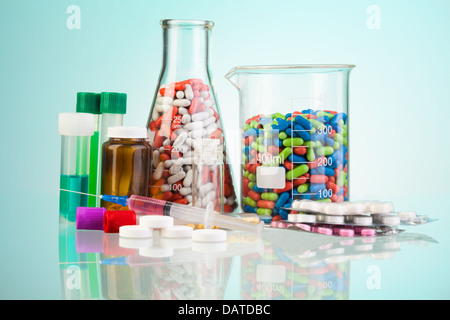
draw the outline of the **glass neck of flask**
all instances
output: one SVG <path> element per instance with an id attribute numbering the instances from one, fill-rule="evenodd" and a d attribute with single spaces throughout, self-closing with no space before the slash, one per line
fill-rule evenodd
<path id="1" fill-rule="evenodd" d="M 206 76 L 209 71 L 209 42 L 211 25 L 194 23 L 184 22 L 186 23 L 174 23 L 166 25 L 162 23 L 163 29 L 163 71 L 168 78 L 179 80 L 185 80 L 189 78 L 197 77 L 202 78 Z"/>

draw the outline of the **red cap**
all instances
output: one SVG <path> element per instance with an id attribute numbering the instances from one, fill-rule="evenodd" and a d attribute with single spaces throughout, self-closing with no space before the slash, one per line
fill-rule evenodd
<path id="1" fill-rule="evenodd" d="M 103 223 L 103 228 L 104 232 L 109 233 L 118 233 L 121 226 L 128 225 L 136 225 L 136 215 L 134 211 L 128 210 L 123 210 L 111 211 L 107 210 L 104 214 Z"/>

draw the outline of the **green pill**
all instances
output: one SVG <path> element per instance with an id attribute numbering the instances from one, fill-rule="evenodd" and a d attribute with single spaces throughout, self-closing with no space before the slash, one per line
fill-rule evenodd
<path id="1" fill-rule="evenodd" d="M 287 148 L 284 148 L 282 152 L 279 153 L 279 157 L 280 157 L 282 163 L 291 155 L 292 151 L 293 150 L 289 147 L 285 147 Z"/>
<path id="2" fill-rule="evenodd" d="M 309 183 L 305 183 L 305 184 L 300 185 L 297 187 L 297 191 L 300 193 L 304 193 L 308 191 L 309 185 Z"/>
<path id="3" fill-rule="evenodd" d="M 302 138 L 288 138 L 283 140 L 283 145 L 286 147 L 299 146 L 303 145 L 304 141 Z"/>
<path id="4" fill-rule="evenodd" d="M 256 180 L 256 175 L 252 173 L 251 172 L 248 176 L 248 178 L 250 181 L 255 182 Z"/>
<path id="5" fill-rule="evenodd" d="M 283 140 L 287 138 L 287 134 L 283 131 L 281 132 L 280 132 L 278 136 L 279 138 L 279 139 Z"/>
<path id="6" fill-rule="evenodd" d="M 278 194 L 273 192 L 266 192 L 261 194 L 261 198 L 264 200 L 269 200 L 274 201 L 278 200 Z"/>
<path id="7" fill-rule="evenodd" d="M 317 155 L 322 156 L 327 156 L 331 155 L 334 151 L 334 148 L 330 146 L 323 146 L 316 149 L 316 151 Z"/>
<path id="8" fill-rule="evenodd" d="M 257 204 L 256 201 L 249 197 L 246 197 L 244 200 L 244 204 L 252 206 L 252 207 L 256 207 Z"/>
<path id="9" fill-rule="evenodd" d="M 291 170 L 286 173 L 286 178 L 289 180 L 291 180 L 299 177 L 309 171 L 309 166 L 305 164 L 302 164 Z"/>
<path id="10" fill-rule="evenodd" d="M 262 215 L 266 215 L 270 216 L 272 214 L 272 210 L 267 208 L 258 208 L 257 210 L 257 214 Z"/>

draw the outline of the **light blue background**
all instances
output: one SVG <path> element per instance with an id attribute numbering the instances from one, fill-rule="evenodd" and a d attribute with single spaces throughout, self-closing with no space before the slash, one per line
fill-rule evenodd
<path id="1" fill-rule="evenodd" d="M 450 89 L 449 85 L 450 63 L 450 2 L 445 0 L 385 1 L 380 0 L 258 1 L 198 1 L 91 1 L 22 1 L 0 0 L 0 91 L 2 148 L 1 157 L 1 179 L 2 221 L 0 225 L 1 237 L 0 298 L 31 298 L 60 299 L 59 274 L 56 257 L 57 237 L 60 140 L 57 131 L 57 113 L 74 111 L 77 91 L 118 91 L 128 93 L 128 110 L 124 124 L 145 126 L 161 66 L 162 36 L 159 20 L 166 18 L 206 19 L 215 21 L 212 37 L 212 70 L 226 132 L 239 129 L 235 116 L 238 111 L 238 93 L 223 76 L 234 66 L 265 64 L 347 63 L 357 65 L 351 75 L 350 95 L 351 139 L 351 183 L 354 199 L 373 199 L 393 201 L 398 210 L 414 210 L 440 220 L 416 230 L 434 236 L 442 245 L 419 252 L 425 259 L 439 259 L 425 268 L 449 266 L 448 247 L 449 240 L 447 199 L 450 193 L 448 164 L 450 157 Z M 390 298 L 450 298 L 449 277 L 446 273 L 423 269 L 434 284 L 420 295 L 404 289 L 392 289 Z M 65 12 L 70 5 L 78 5 L 81 11 L 81 29 L 67 29 L 66 22 L 70 15 Z M 381 29 L 370 29 L 366 24 L 371 15 L 367 10 L 372 4 L 380 7 Z M 372 297 L 364 286 L 352 285 L 351 298 Z M 399 266 L 397 273 L 385 276 L 393 280 L 403 271 L 410 255 L 396 257 Z M 365 276 L 365 262 L 357 262 L 353 277 L 352 283 Z M 239 149 L 231 148 L 233 159 L 239 159 Z"/>

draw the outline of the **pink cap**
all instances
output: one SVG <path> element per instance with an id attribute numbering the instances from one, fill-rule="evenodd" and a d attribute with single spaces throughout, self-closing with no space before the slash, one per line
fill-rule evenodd
<path id="1" fill-rule="evenodd" d="M 101 207 L 100 208 L 92 207 L 78 207 L 76 214 L 76 228 L 80 230 L 103 230 L 103 219 L 106 209 Z"/>

